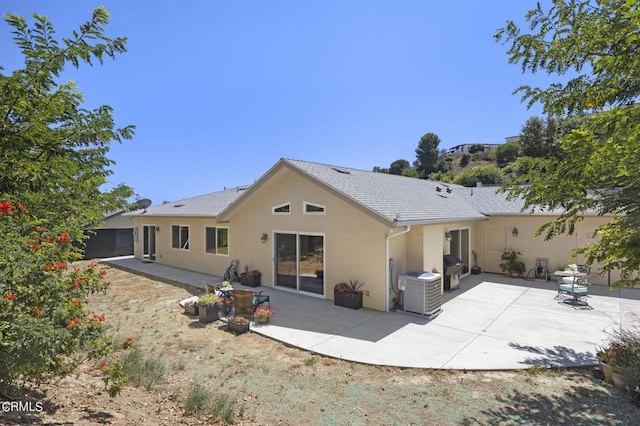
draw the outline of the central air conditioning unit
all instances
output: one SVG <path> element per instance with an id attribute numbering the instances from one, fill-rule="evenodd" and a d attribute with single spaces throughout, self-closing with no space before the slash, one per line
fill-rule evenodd
<path id="1" fill-rule="evenodd" d="M 399 276 L 398 288 L 402 291 L 403 309 L 406 312 L 412 312 L 431 317 L 440 313 L 442 306 L 442 282 L 440 274 L 427 272 L 418 272 L 414 273 L 409 273 Z"/>

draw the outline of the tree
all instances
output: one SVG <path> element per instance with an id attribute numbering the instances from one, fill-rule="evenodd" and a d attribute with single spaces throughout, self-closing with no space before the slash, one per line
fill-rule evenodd
<path id="1" fill-rule="evenodd" d="M 103 356 L 115 348 L 101 324 L 105 317 L 84 311 L 84 304 L 89 294 L 106 290 L 105 270 L 93 265 L 83 269 L 69 265 L 80 256 L 77 246 L 82 241 L 84 227 L 101 221 L 105 210 L 125 205 L 132 189 L 122 185 L 109 192 L 101 192 L 100 187 L 111 173 L 108 168 L 113 162 L 106 157 L 111 141 L 132 138 L 132 126 L 115 130 L 110 107 L 102 106 L 92 110 L 82 108 L 83 97 L 73 82 L 61 83 L 57 80 L 66 65 L 80 66 L 125 52 L 126 38 L 106 38 L 103 29 L 110 15 L 102 8 L 96 8 L 91 19 L 60 44 L 55 38 L 52 24 L 43 16 L 33 15 L 35 22 L 32 28 L 19 16 L 6 14 L 5 19 L 13 29 L 14 39 L 25 58 L 25 66 L 9 75 L 0 75 L 0 233 L 3 239 L 0 251 L 0 383 L 12 383 L 17 380 L 36 381 L 69 374 L 80 359 Z"/>
<path id="2" fill-rule="evenodd" d="M 470 154 L 466 152 L 464 153 L 463 153 L 460 159 L 460 167 L 466 167 L 469 163 L 471 159 L 471 156 L 469 155 Z"/>
<path id="3" fill-rule="evenodd" d="M 391 163 L 389 170 L 389 174 L 401 175 L 405 169 L 410 168 L 410 164 L 408 161 L 403 159 L 399 159 Z"/>
<path id="4" fill-rule="evenodd" d="M 416 168 L 420 177 L 424 179 L 428 178 L 431 173 L 438 171 L 438 161 L 440 157 L 438 147 L 441 141 L 437 135 L 433 133 L 428 133 L 422 136 L 416 149 Z"/>
<path id="5" fill-rule="evenodd" d="M 562 233 L 573 234 L 576 224 L 588 210 L 603 215 L 612 215 L 612 220 L 595 231 L 598 242 L 576 249 L 574 255 L 583 254 L 588 264 L 598 262 L 603 265 L 602 273 L 619 268 L 621 272 L 620 285 L 634 285 L 640 283 L 637 273 L 640 268 L 640 110 L 632 104 L 640 95 L 640 3 L 621 0 L 598 1 L 556 0 L 547 12 L 539 5 L 525 15 L 530 31 L 525 33 L 512 21 L 495 35 L 497 41 L 509 43 L 509 63 L 521 64 L 523 71 L 543 71 L 561 76 L 568 81 L 553 83 L 546 87 L 521 86 L 517 90 L 528 104 L 542 103 L 545 112 L 561 118 L 588 113 L 581 128 L 572 131 L 560 139 L 561 156 L 555 157 L 524 157 L 520 159 L 526 172 L 505 186 L 511 197 L 523 196 L 526 209 L 539 208 L 547 210 L 557 209 L 563 212 L 557 219 L 542 226 L 537 232 L 548 239 Z"/>
<path id="6" fill-rule="evenodd" d="M 106 157 L 111 141 L 120 141 L 133 137 L 133 126 L 115 129 L 111 107 L 104 105 L 89 111 L 82 107 L 83 97 L 74 82 L 58 83 L 60 74 L 68 64 L 78 67 L 84 62 L 91 65 L 94 60 L 102 63 L 105 57 L 114 58 L 116 54 L 125 52 L 126 38 L 110 39 L 103 34 L 103 26 L 108 23 L 109 14 L 102 7 L 94 11 L 92 19 L 75 32 L 72 38 L 62 38 L 62 44 L 56 40 L 53 26 L 44 16 L 34 15 L 35 24 L 30 28 L 22 17 L 9 14 L 4 18 L 13 29 L 13 37 L 25 59 L 24 68 L 16 70 L 10 75 L 0 75 L 0 193 L 29 205 L 32 213 L 56 222 L 76 221 L 81 226 L 94 225 L 103 219 L 103 212 L 121 207 L 132 193 L 131 188 L 121 185 L 107 193 L 99 190 L 113 172 L 108 168 L 114 163 Z"/>
<path id="7" fill-rule="evenodd" d="M 562 155 L 560 147 L 560 139 L 575 129 L 578 129 L 585 121 L 584 116 L 576 116 L 560 119 L 550 116 L 545 119 L 538 117 L 533 117 L 528 120 L 522 128 L 521 134 L 519 139 L 520 147 L 520 155 L 524 156 L 541 157 L 557 157 Z"/>
<path id="8" fill-rule="evenodd" d="M 522 127 L 521 134 L 519 138 L 521 154 L 525 156 L 538 157 L 544 157 L 545 147 L 550 143 L 547 139 L 546 125 L 543 119 L 539 117 L 530 117 Z"/>
<path id="9" fill-rule="evenodd" d="M 485 150 L 485 146 L 482 144 L 474 144 L 469 147 L 469 153 L 472 154 L 473 154 L 486 151 Z"/>
<path id="10" fill-rule="evenodd" d="M 496 165 L 489 165 L 485 166 L 482 166 L 465 169 L 453 179 L 453 183 L 462 185 L 468 187 L 476 186 L 477 182 L 480 182 L 487 185 L 495 185 L 502 184 L 504 180 L 502 171 Z"/>
<path id="11" fill-rule="evenodd" d="M 496 151 L 496 162 L 500 165 L 504 165 L 514 161 L 518 158 L 519 153 L 520 149 L 520 144 L 517 142 L 509 142 L 499 146 Z"/>

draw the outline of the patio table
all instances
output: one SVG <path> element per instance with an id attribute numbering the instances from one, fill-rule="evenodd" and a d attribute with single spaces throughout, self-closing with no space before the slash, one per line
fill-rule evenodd
<path id="1" fill-rule="evenodd" d="M 574 282 L 578 277 L 585 277 L 587 274 L 583 272 L 575 271 L 566 269 L 564 270 L 559 270 L 554 272 L 553 275 L 559 277 L 573 277 Z"/>

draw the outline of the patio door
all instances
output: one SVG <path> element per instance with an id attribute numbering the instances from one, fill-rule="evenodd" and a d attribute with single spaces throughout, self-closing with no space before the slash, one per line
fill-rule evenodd
<path id="1" fill-rule="evenodd" d="M 450 243 L 450 253 L 458 257 L 464 264 L 462 274 L 468 274 L 470 270 L 471 255 L 470 251 L 469 228 L 463 228 L 465 229 L 451 230 L 450 232 L 452 237 Z"/>
<path id="2" fill-rule="evenodd" d="M 151 261 L 156 261 L 156 237 L 157 227 L 153 225 L 143 225 L 143 259 Z"/>
<path id="3" fill-rule="evenodd" d="M 274 233 L 274 254 L 275 285 L 292 289 L 301 292 L 324 295 L 324 236 L 298 233 Z"/>

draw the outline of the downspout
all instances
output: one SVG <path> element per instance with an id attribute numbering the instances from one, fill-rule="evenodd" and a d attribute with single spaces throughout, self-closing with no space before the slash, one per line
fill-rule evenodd
<path id="1" fill-rule="evenodd" d="M 389 312 L 389 298 L 390 290 L 392 290 L 392 277 L 390 273 L 390 252 L 389 242 L 391 239 L 407 233 L 411 230 L 411 226 L 407 225 L 405 230 L 396 234 L 390 235 L 391 234 L 386 235 L 385 240 L 385 274 L 387 282 L 386 294 L 385 299 L 385 312 Z"/>

